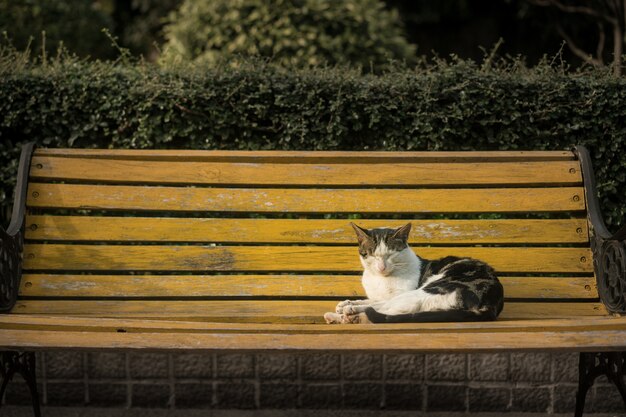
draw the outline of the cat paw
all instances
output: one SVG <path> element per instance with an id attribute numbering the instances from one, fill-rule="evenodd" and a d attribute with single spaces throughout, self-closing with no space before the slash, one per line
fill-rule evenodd
<path id="1" fill-rule="evenodd" d="M 345 306 L 344 306 L 341 312 L 344 315 L 353 315 L 358 314 L 358 312 L 356 306 L 349 304 Z"/>
<path id="2" fill-rule="evenodd" d="M 327 324 L 356 324 L 364 322 L 368 322 L 363 320 L 364 313 L 350 315 L 334 313 L 332 312 L 328 312 L 324 314 L 324 318 Z"/>
<path id="3" fill-rule="evenodd" d="M 339 314 L 331 312 L 328 312 L 324 314 L 324 318 L 327 324 L 337 324 L 342 323 L 342 316 Z"/>
<path id="4" fill-rule="evenodd" d="M 369 324 L 372 322 L 366 317 L 368 316 L 364 313 L 356 313 L 358 314 L 347 315 L 343 315 L 341 316 L 342 320 L 341 323 L 344 324 Z"/>
<path id="5" fill-rule="evenodd" d="M 357 314 L 349 315 L 344 314 L 340 316 L 342 320 L 341 321 L 342 324 L 359 324 L 361 321 L 360 314 Z"/>
<path id="6" fill-rule="evenodd" d="M 347 306 L 352 304 L 352 300 L 346 300 L 338 303 L 336 307 L 336 313 L 339 314 L 343 314 L 344 308 Z"/>

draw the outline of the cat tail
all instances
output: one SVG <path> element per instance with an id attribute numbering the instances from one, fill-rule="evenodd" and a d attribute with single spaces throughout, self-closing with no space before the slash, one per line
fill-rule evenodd
<path id="1" fill-rule="evenodd" d="M 487 321 L 492 321 L 496 319 L 494 312 L 489 310 L 477 313 L 464 310 L 452 310 L 430 311 L 393 315 L 389 315 L 378 312 L 374 308 L 370 307 L 364 310 L 368 320 L 373 323 L 409 323 L 432 322 L 464 322 Z"/>

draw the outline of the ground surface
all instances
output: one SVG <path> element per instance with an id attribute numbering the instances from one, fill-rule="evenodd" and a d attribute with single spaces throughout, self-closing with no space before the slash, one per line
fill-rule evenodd
<path id="1" fill-rule="evenodd" d="M 43 417 L 180 417 L 410 417 L 426 416 L 431 417 L 494 417 L 498 416 L 513 417 L 571 417 L 571 414 L 518 413 L 473 413 L 469 414 L 459 413 L 430 413 L 424 414 L 413 411 L 373 411 L 351 410 L 254 410 L 250 411 L 232 410 L 174 410 L 152 409 L 119 409 L 85 408 L 47 407 L 42 409 Z M 0 409 L 0 417 L 32 417 L 33 413 L 30 407 L 7 406 Z M 622 417 L 626 414 L 605 413 L 599 414 L 585 414 L 585 417 Z"/>

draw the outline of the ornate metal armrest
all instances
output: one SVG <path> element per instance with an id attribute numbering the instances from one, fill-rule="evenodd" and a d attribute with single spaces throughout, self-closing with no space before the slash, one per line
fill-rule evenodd
<path id="1" fill-rule="evenodd" d="M 599 294 L 603 302 L 609 311 L 613 313 L 622 314 L 626 313 L 626 241 L 610 239 L 605 240 L 600 237 L 596 237 L 595 241 L 592 245 L 593 255 Z"/>
<path id="2" fill-rule="evenodd" d="M 601 214 L 599 202 L 597 197 L 595 179 L 589 154 L 585 147 L 577 146 L 575 150 L 579 157 L 581 164 L 587 202 L 590 232 L 591 246 L 593 252 L 594 264 L 599 294 L 607 309 L 612 313 L 622 314 L 626 313 L 626 226 L 621 228 L 617 233 L 611 234 L 606 226 Z"/>
<path id="3" fill-rule="evenodd" d="M 12 308 L 15 303 L 17 296 L 21 274 L 21 263 L 22 235 L 21 231 L 16 235 L 11 235 L 0 227 L 0 313 L 8 312 Z"/>
<path id="4" fill-rule="evenodd" d="M 0 313 L 8 313 L 14 305 L 17 297 L 21 277 L 22 265 L 22 253 L 25 215 L 25 207 L 28 175 L 32 153 L 34 148 L 34 142 L 23 145 L 19 164 L 14 204 L 12 213 L 11 222 L 6 231 L 0 226 Z"/>

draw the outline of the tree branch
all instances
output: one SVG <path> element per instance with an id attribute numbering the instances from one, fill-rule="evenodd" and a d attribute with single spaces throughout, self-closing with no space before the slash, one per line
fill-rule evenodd
<path id="1" fill-rule="evenodd" d="M 604 66 L 604 61 L 600 58 L 594 58 L 591 54 L 587 53 L 576 45 L 573 41 L 569 35 L 567 35 L 560 24 L 557 24 L 557 30 L 560 35 L 564 38 L 569 48 L 573 53 L 584 61 L 591 64 L 595 66 Z"/>
<path id="2" fill-rule="evenodd" d="M 580 6 L 567 5 L 562 3 L 558 0 L 526 0 L 530 3 L 538 6 L 547 7 L 555 7 L 562 11 L 567 13 L 582 14 L 595 17 L 604 20 L 609 23 L 614 24 L 618 24 L 618 20 L 614 17 L 600 12 L 597 10 L 590 7 Z"/>
<path id="3" fill-rule="evenodd" d="M 620 17 L 621 13 L 620 8 L 620 3 L 622 3 L 618 0 L 607 0 L 606 3 L 614 16 Z"/>
<path id="4" fill-rule="evenodd" d="M 613 25 L 614 43 L 613 66 L 613 74 L 619 77 L 622 73 L 622 63 L 623 47 L 624 35 L 622 29 L 619 25 Z"/>
<path id="5" fill-rule="evenodd" d="M 626 13 L 626 5 L 624 0 L 606 0 L 613 14 L 616 18 L 618 25 L 623 28 L 625 24 L 626 20 L 625 11 Z"/>
<path id="6" fill-rule="evenodd" d="M 603 60 L 603 55 L 606 37 L 605 35 L 604 26 L 599 22 L 597 23 L 598 27 L 598 36 L 599 34 L 598 44 L 596 50 L 596 56 L 598 60 Z"/>

